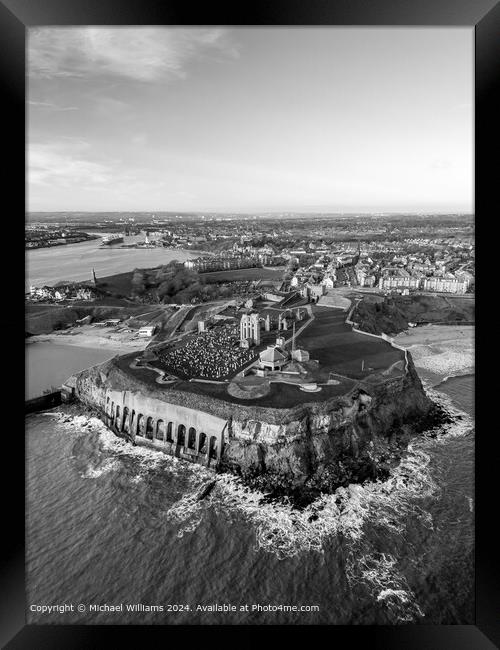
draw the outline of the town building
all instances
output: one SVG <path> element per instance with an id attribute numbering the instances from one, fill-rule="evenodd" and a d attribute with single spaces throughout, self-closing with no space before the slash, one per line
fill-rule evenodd
<path id="1" fill-rule="evenodd" d="M 267 369 L 272 371 L 279 370 L 286 364 L 288 357 L 286 352 L 276 345 L 270 345 L 259 354 L 259 365 L 261 369 Z"/>
<path id="2" fill-rule="evenodd" d="M 292 353 L 292 359 L 301 362 L 309 361 L 310 357 L 309 352 L 303 349 L 294 349 Z"/>
<path id="3" fill-rule="evenodd" d="M 432 278 L 426 278 L 423 282 L 423 289 L 427 291 L 444 292 L 449 293 L 462 294 L 467 292 L 467 282 L 464 280 L 460 280 L 453 278 L 430 277 Z"/>
<path id="4" fill-rule="evenodd" d="M 152 337 L 154 334 L 156 330 L 156 326 L 143 326 L 145 327 L 141 327 L 136 334 L 140 337 Z"/>

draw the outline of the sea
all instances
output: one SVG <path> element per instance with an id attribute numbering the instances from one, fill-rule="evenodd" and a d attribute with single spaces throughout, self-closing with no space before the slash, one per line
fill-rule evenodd
<path id="1" fill-rule="evenodd" d="M 45 624 L 393 624 L 472 624 L 474 619 L 474 475 L 473 374 L 446 379 L 427 391 L 453 415 L 453 423 L 414 439 L 399 467 L 385 481 L 342 488 L 299 511 L 287 503 L 263 503 L 263 494 L 244 487 L 236 477 L 211 474 L 205 469 L 142 447 L 134 447 L 113 435 L 98 419 L 72 413 L 67 406 L 26 417 L 26 522 L 27 622 Z M 204 500 L 196 497 L 215 478 L 215 486 Z"/>
<path id="2" fill-rule="evenodd" d="M 26 370 L 25 396 L 26 400 L 41 396 L 44 391 L 59 390 L 62 384 L 73 374 L 80 371 L 86 367 L 102 363 L 119 353 L 119 350 L 115 350 L 64 345 L 50 341 L 26 342 L 25 364 Z"/>

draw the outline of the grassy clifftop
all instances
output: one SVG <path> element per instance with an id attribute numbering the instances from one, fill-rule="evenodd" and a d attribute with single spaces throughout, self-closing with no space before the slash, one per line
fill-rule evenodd
<path id="1" fill-rule="evenodd" d="M 421 323 L 470 322 L 474 321 L 474 314 L 475 302 L 473 298 L 435 296 L 431 295 L 418 295 L 414 296 L 404 296 L 388 297 L 381 301 L 365 298 L 358 304 L 352 316 L 352 320 L 357 323 L 360 330 L 375 334 L 397 334 L 409 328 L 408 322 Z"/>

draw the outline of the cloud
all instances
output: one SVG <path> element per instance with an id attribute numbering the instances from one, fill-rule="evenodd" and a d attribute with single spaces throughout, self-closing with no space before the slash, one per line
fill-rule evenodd
<path id="1" fill-rule="evenodd" d="M 112 170 L 110 166 L 90 160 L 85 154 L 89 147 L 85 142 L 79 140 L 56 144 L 38 143 L 30 144 L 28 150 L 28 185 L 40 185 L 58 187 L 85 187 L 107 183 L 112 179 Z"/>
<path id="2" fill-rule="evenodd" d="M 226 30 L 219 28 L 170 28 L 130 27 L 46 28 L 30 29 L 28 41 L 28 68 L 30 77 L 52 78 L 57 77 L 119 76 L 146 82 L 186 77 L 187 62 L 209 53 L 237 57 L 237 50 L 228 37 Z"/>
<path id="3" fill-rule="evenodd" d="M 132 144 L 137 145 L 142 145 L 146 144 L 147 140 L 147 138 L 146 134 L 142 133 L 138 134 L 137 134 L 131 138 L 131 140 Z"/>
<path id="4" fill-rule="evenodd" d="M 452 162 L 450 160 L 442 159 L 436 159 L 438 160 L 433 160 L 430 164 L 430 168 L 432 169 L 439 170 L 450 169 L 454 166 Z"/>
<path id="5" fill-rule="evenodd" d="M 30 101 L 27 103 L 31 106 L 39 108 L 44 108 L 57 111 L 61 111 L 78 110 L 78 108 L 73 106 L 69 106 L 65 107 L 64 106 L 60 106 L 51 102 L 44 102 Z"/>
<path id="6" fill-rule="evenodd" d="M 111 116 L 113 117 L 130 115 L 130 105 L 126 102 L 114 98 L 101 95 L 95 99 L 94 109 L 99 115 L 108 117 Z"/>

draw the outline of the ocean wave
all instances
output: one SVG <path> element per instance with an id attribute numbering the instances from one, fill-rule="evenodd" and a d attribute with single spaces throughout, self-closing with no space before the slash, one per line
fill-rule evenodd
<path id="1" fill-rule="evenodd" d="M 109 459 L 99 466 L 95 467 L 88 467 L 82 475 L 83 479 L 84 478 L 94 479 L 113 471 L 119 469 L 119 464 L 117 460 Z"/>
<path id="2" fill-rule="evenodd" d="M 399 623 L 410 623 L 421 617 L 425 616 L 419 605 L 415 596 L 403 574 L 397 568 L 398 561 L 393 555 L 386 553 L 373 553 L 362 555 L 350 553 L 347 565 L 347 576 L 351 586 L 362 583 L 368 587 L 376 601 L 385 608 L 393 621 Z"/>
<path id="3" fill-rule="evenodd" d="M 423 440 L 431 438 L 435 443 L 445 443 L 452 439 L 465 436 L 471 434 L 474 429 L 474 420 L 471 415 L 455 406 L 451 397 L 433 387 L 428 385 L 424 387 L 429 398 L 439 406 L 451 417 L 451 421 L 435 428 L 427 431 L 423 435 Z"/>
<path id="4" fill-rule="evenodd" d="M 206 507 L 206 502 L 199 498 L 200 491 L 205 483 L 206 486 L 205 477 L 201 473 L 196 477 L 191 477 L 188 493 L 186 493 L 167 510 L 165 517 L 180 525 L 176 536 L 180 538 L 185 534 L 194 532 L 201 522 L 203 517 L 203 512 Z M 209 476 L 213 481 L 213 474 Z"/>
<path id="5" fill-rule="evenodd" d="M 433 344 L 426 346 L 419 346 L 410 349 L 416 368 L 442 375 L 451 375 L 457 373 L 462 373 L 466 370 L 470 373 L 470 368 L 474 368 L 474 348 L 472 343 L 466 346 L 460 341 L 453 345 L 449 343 L 446 345 Z"/>
<path id="6" fill-rule="evenodd" d="M 410 515 L 423 528 L 433 530 L 432 514 L 418 503 L 424 499 L 438 497 L 440 489 L 431 475 L 429 454 L 416 444 L 409 446 L 407 454 L 387 480 L 339 488 L 334 494 L 322 496 L 302 510 L 297 510 L 289 503 L 266 503 L 262 492 L 248 490 L 237 477 L 226 475 L 218 476 L 216 492 L 212 497 L 213 508 L 240 512 L 255 528 L 255 550 L 270 553 L 281 560 L 309 552 L 325 553 L 333 537 L 342 543 L 341 552 L 346 556 L 346 574 L 350 585 L 363 585 L 386 610 L 391 622 L 411 622 L 424 615 L 403 574 L 399 571 L 396 558 L 388 553 L 374 553 L 365 531 L 367 525 L 381 529 L 388 546 L 405 535 Z"/>
<path id="7" fill-rule="evenodd" d="M 405 526 L 403 516 L 411 514 L 420 520 L 428 528 L 432 526 L 430 514 L 418 506 L 414 501 L 438 495 L 439 489 L 429 471 L 430 456 L 416 446 L 409 445 L 408 452 L 399 465 L 387 480 L 338 488 L 334 494 L 323 495 L 302 510 L 295 509 L 290 503 L 265 503 L 263 492 L 251 491 L 236 477 L 222 474 L 217 480 L 217 507 L 236 509 L 256 525 L 256 548 L 272 553 L 281 559 L 294 556 L 305 551 L 323 551 L 325 542 L 333 535 L 340 535 L 353 542 L 361 540 L 365 523 L 369 520 L 391 532 L 401 534 Z"/>
<path id="8" fill-rule="evenodd" d="M 389 532 L 400 534 L 404 531 L 403 515 L 413 514 L 427 527 L 431 527 L 430 515 L 420 508 L 415 501 L 438 494 L 438 488 L 429 471 L 429 455 L 416 444 L 411 444 L 399 465 L 386 480 L 339 488 L 334 494 L 321 496 L 303 510 L 296 510 L 290 502 L 276 503 L 264 502 L 265 494 L 256 490 L 251 490 L 236 476 L 225 474 L 215 476 L 216 484 L 213 494 L 200 502 L 195 493 L 205 479 L 214 479 L 214 475 L 201 466 L 181 462 L 176 458 L 143 446 L 134 446 L 114 434 L 97 417 L 75 416 L 69 420 L 63 415 L 63 426 L 72 429 L 97 432 L 101 450 L 117 456 L 127 456 L 137 460 L 139 471 L 130 481 L 139 482 L 143 473 L 160 468 L 174 475 L 181 474 L 188 482 L 188 487 L 183 496 L 169 508 L 166 516 L 184 527 L 184 532 L 194 530 L 207 502 L 217 509 L 237 511 L 256 527 L 256 548 L 273 554 L 280 558 L 291 557 L 310 550 L 322 552 L 326 540 L 334 535 L 340 535 L 353 542 L 362 538 L 365 522 L 370 519 Z M 111 464 L 88 470 L 87 477 L 97 477 L 117 466 Z"/>
<path id="9" fill-rule="evenodd" d="M 135 459 L 139 473 L 130 480 L 137 482 L 145 472 L 152 471 L 159 469 L 166 470 L 173 475 L 195 475 L 201 478 L 212 476 L 205 468 L 199 465 L 185 463 L 172 456 L 165 454 L 158 450 L 142 445 L 133 445 L 124 439 L 117 436 L 98 418 L 84 415 L 69 416 L 63 412 L 54 413 L 57 423 L 67 431 L 97 434 L 100 450 L 115 456 Z"/>
<path id="10" fill-rule="evenodd" d="M 342 552 L 349 558 L 346 563 L 346 574 L 350 583 L 363 585 L 369 589 L 376 601 L 385 608 L 391 620 L 410 623 L 423 615 L 405 578 L 398 568 L 396 558 L 389 553 L 374 553 L 365 534 L 366 524 L 381 530 L 389 550 L 392 543 L 405 535 L 409 516 L 417 525 L 433 530 L 432 515 L 421 505 L 424 499 L 437 498 L 441 492 L 430 470 L 431 446 L 439 442 L 469 432 L 472 425 L 471 417 L 455 408 L 447 396 L 428 387 L 427 394 L 453 416 L 453 422 L 442 427 L 436 439 L 431 432 L 412 441 L 400 463 L 385 480 L 341 487 L 333 494 L 323 495 L 300 511 L 285 499 L 279 503 L 265 501 L 265 493 L 246 487 L 239 477 L 227 474 L 214 475 L 202 466 L 186 463 L 148 447 L 134 446 L 114 434 L 97 418 L 77 416 L 69 420 L 63 415 L 63 425 L 74 430 L 97 432 L 100 448 L 114 457 L 99 467 L 87 471 L 87 478 L 96 478 L 106 471 L 112 471 L 118 456 L 132 457 L 138 462 L 139 472 L 131 478 L 131 482 L 141 481 L 145 471 L 161 468 L 174 475 L 180 474 L 187 483 L 183 488 L 183 494 L 163 515 L 177 525 L 177 537 L 193 533 L 201 523 L 207 509 L 211 508 L 229 520 L 243 517 L 255 531 L 255 550 L 272 554 L 279 559 L 291 558 L 309 552 L 324 553 L 333 537 L 342 543 Z M 205 499 L 198 498 L 201 488 L 207 479 L 215 480 L 215 487 Z"/>
<path id="11" fill-rule="evenodd" d="M 184 534 L 194 532 L 202 521 L 204 504 L 196 499 L 192 493 L 185 495 L 166 511 L 165 517 L 175 522 L 180 525 L 177 533 L 177 537 L 182 538 Z"/>
<path id="12" fill-rule="evenodd" d="M 452 373 L 443 377 L 439 383 L 433 385 L 433 388 L 437 389 L 451 379 L 461 377 L 474 377 L 475 373 L 475 368 L 471 367 L 467 367 Z"/>
<path id="13" fill-rule="evenodd" d="M 135 474 L 129 478 L 130 483 L 135 484 L 142 482 L 149 473 L 160 470 L 172 477 L 178 476 L 188 483 L 183 489 L 185 494 L 166 511 L 165 517 L 180 525 L 176 536 L 181 537 L 187 533 L 194 532 L 202 520 L 203 508 L 203 502 L 197 499 L 197 494 L 200 487 L 207 479 L 213 479 L 215 475 L 202 466 L 183 462 L 176 458 L 146 446 L 132 444 L 124 439 L 117 436 L 98 418 L 86 416 L 69 416 L 63 412 L 56 415 L 57 422 L 67 431 L 74 431 L 97 434 L 97 439 L 100 451 L 111 456 L 96 466 L 87 468 L 83 474 L 84 478 L 94 479 L 119 468 L 119 459 L 124 458 L 133 459 Z"/>

